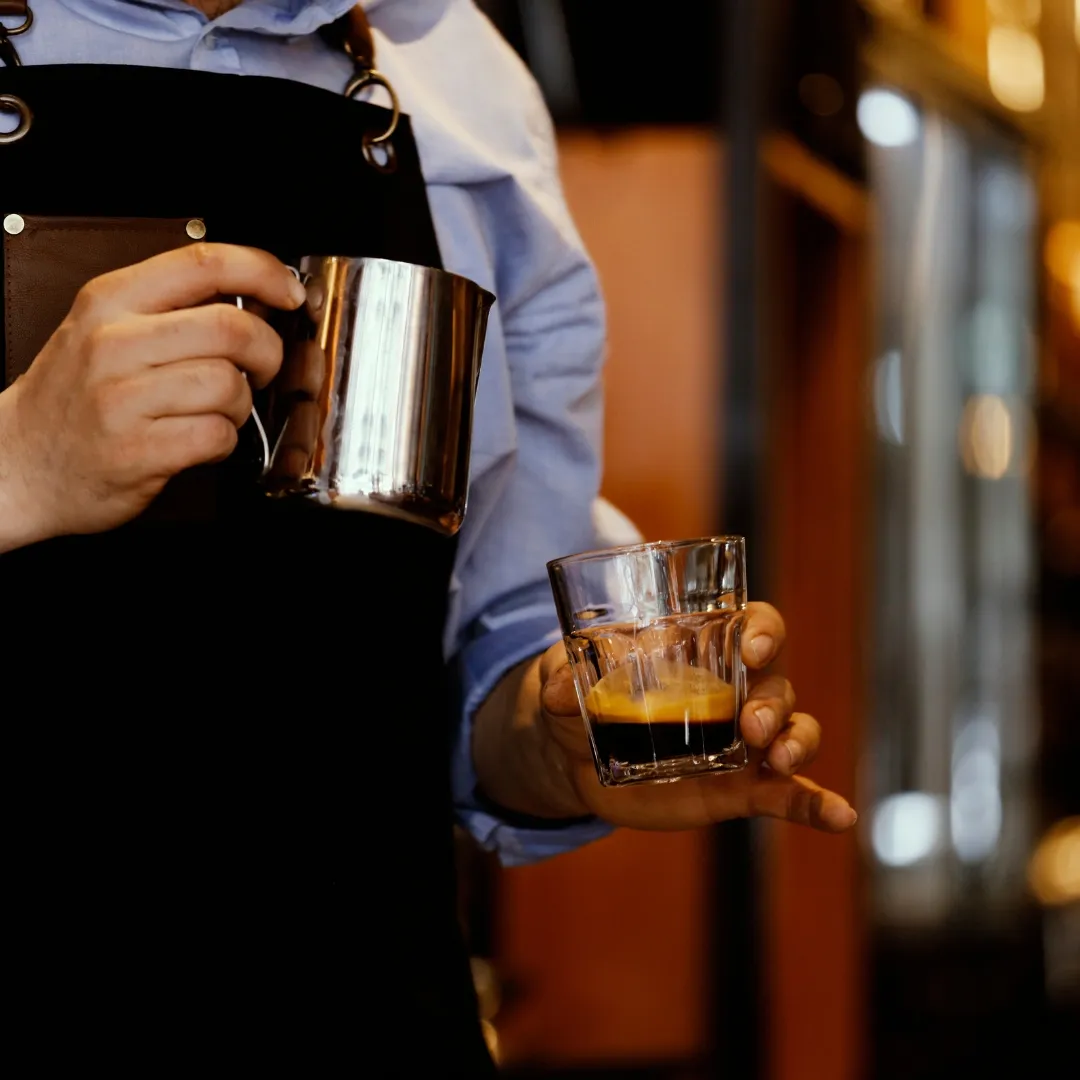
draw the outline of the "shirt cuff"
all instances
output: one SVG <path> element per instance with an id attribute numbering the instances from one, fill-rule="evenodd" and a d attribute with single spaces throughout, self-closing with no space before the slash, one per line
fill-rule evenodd
<path id="1" fill-rule="evenodd" d="M 596 818 L 581 818 L 568 823 L 537 820 L 535 825 L 523 824 L 520 819 L 505 815 L 479 797 L 471 750 L 472 722 L 475 713 L 503 676 L 516 665 L 543 652 L 562 638 L 558 629 L 553 629 L 551 612 L 507 622 L 468 643 L 459 654 L 458 664 L 462 695 L 462 717 L 453 751 L 452 782 L 455 808 L 460 820 L 483 849 L 496 853 L 504 866 L 515 866 L 529 864 L 569 851 L 610 834 L 614 827 Z"/>

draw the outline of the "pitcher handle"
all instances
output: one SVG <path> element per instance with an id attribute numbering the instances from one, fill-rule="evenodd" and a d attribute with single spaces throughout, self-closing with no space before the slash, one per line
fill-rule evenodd
<path id="1" fill-rule="evenodd" d="M 261 476 L 265 477 L 270 471 L 274 463 L 288 424 L 288 417 L 283 424 L 272 449 L 270 446 L 266 428 L 256 408 L 253 403 L 250 415 L 255 425 L 260 438 L 262 450 L 262 465 Z M 287 264 L 287 268 L 299 282 L 304 283 L 303 277 L 297 268 Z M 241 311 L 245 310 L 244 301 L 242 296 L 237 295 L 235 299 L 236 307 Z M 246 380 L 247 374 L 243 373 Z"/>

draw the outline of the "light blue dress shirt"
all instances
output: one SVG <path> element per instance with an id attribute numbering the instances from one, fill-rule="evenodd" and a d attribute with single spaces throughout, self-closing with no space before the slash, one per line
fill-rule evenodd
<path id="1" fill-rule="evenodd" d="M 457 815 L 479 841 L 509 865 L 532 861 L 579 845 L 608 831 L 599 821 L 552 829 L 514 828 L 476 803 L 469 741 L 471 716 L 504 672 L 560 638 L 545 572 L 546 560 L 599 545 L 593 510 L 598 488 L 604 310 L 595 275 L 559 188 L 553 128 L 539 91 L 521 61 L 470 0 L 369 0 L 365 4 L 374 31 L 378 68 L 387 75 L 412 119 L 445 268 L 475 280 L 496 294 L 478 388 L 468 508 L 452 586 L 445 650 L 460 666 L 464 692 L 453 774 Z M 355 0 L 250 0 L 213 21 L 180 0 L 30 0 L 36 18 L 31 32 L 14 39 L 25 65 L 72 63 L 125 64 L 280 77 L 341 92 L 352 66 L 314 32 L 349 9 Z M 312 196 L 284 171 L 265 180 L 284 206 Z M 207 161 L 206 183 L 226 182 Z M 319 193 L 348 203 L 348 190 Z M 181 145 L 191 132 L 176 132 Z"/>

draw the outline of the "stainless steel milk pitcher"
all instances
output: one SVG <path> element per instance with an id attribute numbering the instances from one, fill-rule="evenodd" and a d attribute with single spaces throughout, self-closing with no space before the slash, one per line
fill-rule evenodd
<path id="1" fill-rule="evenodd" d="M 489 310 L 495 297 L 468 279 L 440 270 L 382 259 L 308 255 L 299 263 L 299 275 L 307 290 L 307 302 L 298 317 L 296 333 L 285 333 L 285 361 L 270 389 L 265 428 L 263 484 L 272 495 L 304 497 L 335 508 L 365 510 L 409 520 L 451 535 L 459 529 L 465 512 L 474 401 Z"/>

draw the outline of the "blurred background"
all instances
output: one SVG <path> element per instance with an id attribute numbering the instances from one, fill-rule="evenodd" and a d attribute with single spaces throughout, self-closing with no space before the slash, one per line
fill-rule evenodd
<path id="1" fill-rule="evenodd" d="M 503 872 L 461 839 L 462 901 L 488 1039 L 506 1075 L 835 1080 L 954 1077 L 959 1068 L 1073 1074 L 1080 1026 L 1080 788 L 1071 775 L 1080 736 L 1080 0 L 722 0 L 639 6 L 613 0 L 482 0 L 481 5 L 536 75 L 557 123 L 566 195 L 599 269 L 610 312 L 605 494 L 653 540 L 731 531 L 747 534 L 753 596 L 779 605 L 790 625 L 785 670 L 827 734 L 814 777 L 852 796 L 861 816 L 854 836 L 833 839 L 771 823 L 735 823 L 694 834 L 625 833 L 546 864 Z"/>

